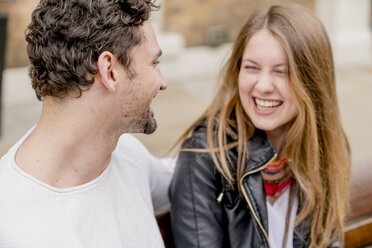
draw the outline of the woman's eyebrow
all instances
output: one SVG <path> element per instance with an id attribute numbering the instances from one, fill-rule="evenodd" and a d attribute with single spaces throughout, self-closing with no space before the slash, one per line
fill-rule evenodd
<path id="1" fill-rule="evenodd" d="M 245 58 L 244 60 L 244 57 L 242 61 L 245 61 L 250 62 L 256 65 L 257 65 L 259 64 L 255 61 L 251 59 Z"/>

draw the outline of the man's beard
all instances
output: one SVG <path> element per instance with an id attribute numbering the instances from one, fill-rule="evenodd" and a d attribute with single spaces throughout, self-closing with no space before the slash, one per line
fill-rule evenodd
<path id="1" fill-rule="evenodd" d="M 150 108 L 148 108 L 147 112 L 146 110 L 146 115 L 144 119 L 144 126 L 143 133 L 147 134 L 151 134 L 155 131 L 157 127 L 157 123 L 155 119 L 154 120 L 154 115 L 150 110 Z"/>
<path id="2" fill-rule="evenodd" d="M 155 119 L 154 120 L 154 115 L 149 106 L 147 106 L 146 110 L 142 109 L 142 111 L 137 110 L 137 111 L 132 110 L 131 116 L 126 113 L 127 112 L 122 112 L 122 119 L 118 122 L 116 126 L 113 127 L 113 130 L 117 130 L 119 129 L 121 133 L 140 133 L 151 134 L 155 131 L 157 127 L 157 123 Z"/>

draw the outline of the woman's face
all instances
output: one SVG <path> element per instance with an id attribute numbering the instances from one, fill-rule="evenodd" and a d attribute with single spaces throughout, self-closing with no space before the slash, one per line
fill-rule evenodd
<path id="1" fill-rule="evenodd" d="M 256 128 L 263 130 L 270 136 L 275 137 L 285 135 L 289 129 L 293 120 L 297 114 L 297 108 L 295 103 L 295 99 L 290 89 L 288 78 L 288 65 L 284 50 L 280 42 L 268 30 L 264 29 L 254 34 L 248 42 L 244 50 L 239 74 L 238 83 L 240 99 L 243 107 L 246 113 Z"/>

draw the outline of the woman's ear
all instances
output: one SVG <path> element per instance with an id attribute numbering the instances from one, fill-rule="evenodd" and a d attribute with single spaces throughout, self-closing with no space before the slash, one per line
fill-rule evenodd
<path id="1" fill-rule="evenodd" d="M 108 91 L 112 93 L 115 92 L 117 84 L 117 77 L 116 72 L 114 68 L 114 64 L 118 62 L 116 58 L 111 52 L 105 51 L 100 54 L 100 55 L 97 62 L 99 73 L 101 77 L 101 81 L 103 85 Z"/>

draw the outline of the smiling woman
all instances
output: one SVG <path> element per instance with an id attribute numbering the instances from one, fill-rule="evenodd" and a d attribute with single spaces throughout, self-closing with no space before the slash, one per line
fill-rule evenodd
<path id="1" fill-rule="evenodd" d="M 241 103 L 245 112 L 252 122 L 255 127 L 266 131 L 266 134 L 278 153 L 279 157 L 282 157 L 281 145 L 291 125 L 293 120 L 297 114 L 298 110 L 293 93 L 290 88 L 288 77 L 288 62 L 283 48 L 280 42 L 269 30 L 263 29 L 252 36 L 244 49 L 240 71 L 239 70 L 238 83 L 239 95 Z"/>
<path id="2" fill-rule="evenodd" d="M 218 94 L 204 113 L 184 134 L 180 139 L 182 146 L 171 188 L 172 220 L 176 247 L 327 247 L 337 240 L 343 240 L 342 225 L 348 200 L 348 184 L 350 165 L 350 155 L 347 141 L 341 123 L 336 95 L 333 59 L 330 43 L 324 26 L 308 9 L 293 3 L 273 5 L 266 9 L 256 11 L 244 25 L 234 43 L 232 54 L 226 64 L 221 78 L 222 84 Z"/>

